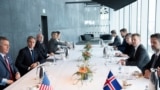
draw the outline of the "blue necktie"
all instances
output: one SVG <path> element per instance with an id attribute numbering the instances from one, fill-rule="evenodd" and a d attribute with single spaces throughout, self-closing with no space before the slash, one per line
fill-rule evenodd
<path id="1" fill-rule="evenodd" d="M 34 50 L 31 50 L 32 56 L 31 54 L 32 58 L 33 63 L 34 61 Z"/>

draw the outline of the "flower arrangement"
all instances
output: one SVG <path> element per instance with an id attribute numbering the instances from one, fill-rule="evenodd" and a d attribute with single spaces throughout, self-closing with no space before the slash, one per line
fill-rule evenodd
<path id="1" fill-rule="evenodd" d="M 84 49 L 87 51 L 89 51 L 92 47 L 90 43 L 89 42 L 85 45 Z"/>
<path id="2" fill-rule="evenodd" d="M 92 76 L 92 72 L 93 73 L 89 66 L 90 65 L 86 65 L 82 64 L 84 65 L 79 66 L 79 70 L 74 74 L 81 76 L 79 77 L 81 78 L 77 79 L 82 81 L 83 80 L 87 80 L 89 76 Z"/>
<path id="3" fill-rule="evenodd" d="M 90 51 L 92 47 L 90 43 L 87 43 L 84 47 L 85 50 L 82 52 L 83 62 L 79 67 L 78 70 L 74 75 L 77 75 L 81 77 L 77 80 L 82 80 L 80 81 L 84 80 L 87 80 L 89 76 L 90 77 L 93 76 L 93 73 L 91 69 L 90 70 L 89 59 L 91 58 L 91 54 Z"/>
<path id="4" fill-rule="evenodd" d="M 85 61 L 90 59 L 88 58 L 92 58 L 91 57 L 90 51 L 92 47 L 90 43 L 88 42 L 84 47 L 84 52 L 83 50 L 82 55 Z"/>
<path id="5" fill-rule="evenodd" d="M 82 52 L 82 55 L 85 61 L 90 59 L 91 57 L 91 55 L 89 51 L 86 51 Z"/>

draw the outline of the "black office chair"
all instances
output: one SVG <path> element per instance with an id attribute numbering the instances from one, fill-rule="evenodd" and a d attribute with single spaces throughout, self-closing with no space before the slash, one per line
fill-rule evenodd
<path id="1" fill-rule="evenodd" d="M 92 34 L 84 34 L 85 40 L 88 41 L 92 40 L 94 37 L 94 35 Z"/>
<path id="2" fill-rule="evenodd" d="M 103 40 L 112 40 L 112 35 L 108 34 L 102 34 L 101 36 L 100 34 L 100 38 Z"/>
<path id="3" fill-rule="evenodd" d="M 112 35 L 108 34 L 102 34 L 101 36 L 100 34 L 100 39 L 101 39 L 106 43 L 111 42 L 112 38 Z"/>
<path id="4" fill-rule="evenodd" d="M 81 40 L 84 41 L 85 41 L 85 39 L 84 35 L 80 35 Z"/>
<path id="5" fill-rule="evenodd" d="M 80 35 L 82 41 L 89 41 L 93 39 L 94 37 L 94 35 L 92 34 L 83 34 L 85 35 Z"/>

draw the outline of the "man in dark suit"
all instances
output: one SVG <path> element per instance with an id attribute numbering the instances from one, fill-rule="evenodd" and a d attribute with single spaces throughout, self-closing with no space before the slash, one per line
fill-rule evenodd
<path id="1" fill-rule="evenodd" d="M 34 68 L 40 64 L 44 62 L 45 62 L 44 58 L 41 56 L 37 49 L 34 48 L 35 46 L 36 41 L 34 37 L 33 36 L 29 36 L 27 39 L 27 42 L 28 46 L 20 50 L 16 60 L 16 65 L 19 70 L 21 74 L 22 75 L 26 74 L 28 71 Z"/>
<path id="2" fill-rule="evenodd" d="M 158 69 L 156 68 L 160 67 L 160 34 L 158 33 L 151 35 L 151 47 L 154 52 L 155 52 L 152 56 L 150 61 L 143 69 L 143 73 L 145 78 L 149 78 L 150 76 L 150 72 L 151 74 L 150 69 L 153 68 Z"/>
<path id="3" fill-rule="evenodd" d="M 132 39 L 131 38 L 132 34 L 130 33 L 129 33 L 125 36 L 125 40 L 127 43 L 123 53 L 122 52 L 120 53 L 116 53 L 116 56 L 125 57 L 131 57 L 132 56 L 134 52 L 134 48 L 132 44 Z"/>
<path id="4" fill-rule="evenodd" d="M 123 65 L 125 61 L 126 65 L 133 66 L 138 66 L 139 69 L 140 67 L 141 71 L 145 65 L 149 62 L 149 56 L 146 50 L 142 44 L 141 43 L 140 35 L 136 33 L 134 34 L 132 34 L 132 45 L 134 46 L 134 50 L 132 56 L 131 54 L 131 58 L 130 56 L 127 60 L 121 60 L 121 62 Z"/>
<path id="5" fill-rule="evenodd" d="M 20 78 L 20 74 L 17 69 L 13 63 L 11 58 L 8 54 L 9 50 L 9 40 L 5 37 L 0 36 L 0 90 L 4 89 L 6 87 L 11 84 L 16 80 Z"/>
<path id="6" fill-rule="evenodd" d="M 127 45 L 127 43 L 125 37 L 127 34 L 127 29 L 123 28 L 120 30 L 121 35 L 123 39 L 123 41 L 121 45 L 117 46 L 117 49 L 120 51 L 124 53 L 125 49 Z"/>
<path id="7" fill-rule="evenodd" d="M 121 45 L 121 41 L 115 30 L 113 30 L 111 31 L 112 37 L 115 37 L 114 41 L 112 42 L 114 43 L 109 43 L 110 46 L 115 46 L 116 47 L 120 45 Z"/>
<path id="8" fill-rule="evenodd" d="M 57 32 L 52 32 L 51 36 L 53 37 L 50 39 L 48 49 L 49 53 L 56 53 L 57 50 L 59 50 L 58 45 L 68 46 L 67 45 L 67 43 L 65 42 L 60 42 L 57 40 L 58 38 Z"/>
<path id="9" fill-rule="evenodd" d="M 37 39 L 36 43 L 35 48 L 38 48 L 36 49 L 40 52 L 41 56 L 43 56 L 45 59 L 50 56 L 55 55 L 53 53 L 49 53 L 48 55 L 48 51 L 46 45 L 43 43 L 44 37 L 40 32 L 38 35 L 37 33 Z"/>

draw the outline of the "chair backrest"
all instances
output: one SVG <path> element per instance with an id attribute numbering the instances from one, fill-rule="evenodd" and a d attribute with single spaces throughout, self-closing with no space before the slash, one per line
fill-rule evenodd
<path id="1" fill-rule="evenodd" d="M 103 40 L 111 40 L 112 39 L 112 35 L 108 34 L 102 34 L 104 35 L 100 35 L 100 38 Z"/>
<path id="2" fill-rule="evenodd" d="M 83 34 L 85 35 L 80 35 L 82 41 L 89 41 L 94 38 L 94 35 L 92 34 Z"/>
<path id="3" fill-rule="evenodd" d="M 88 41 L 94 38 L 94 35 L 92 34 L 84 34 L 85 39 Z"/>
<path id="4" fill-rule="evenodd" d="M 84 35 L 80 35 L 82 41 L 85 41 L 85 39 Z"/>

